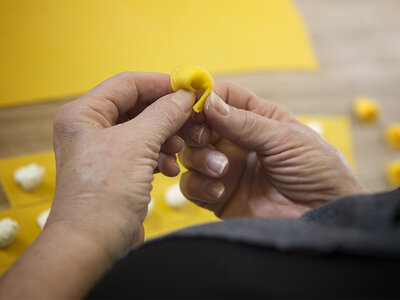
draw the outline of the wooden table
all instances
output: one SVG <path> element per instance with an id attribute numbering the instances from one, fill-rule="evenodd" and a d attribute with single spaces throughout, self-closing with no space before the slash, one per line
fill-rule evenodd
<path id="1" fill-rule="evenodd" d="M 367 126 L 354 122 L 352 126 L 358 172 L 363 183 L 372 191 L 379 191 L 389 188 L 384 176 L 384 167 L 389 161 L 400 158 L 400 151 L 389 150 L 384 143 L 382 131 L 386 123 L 400 120 L 400 17 L 400 0 L 340 0 L 330 1 L 308 0 L 298 0 L 296 2 L 309 28 L 321 67 L 317 73 L 301 72 L 272 72 L 226 76 L 221 76 L 217 79 L 230 80 L 244 85 L 267 99 L 274 100 L 297 114 L 306 114 L 310 113 L 323 114 L 350 115 L 352 102 L 355 96 L 363 94 L 376 98 L 382 103 L 383 117 L 377 126 Z M 54 111 L 69 99 L 62 100 L 0 109 L 0 158 L 52 149 L 52 122 Z"/>

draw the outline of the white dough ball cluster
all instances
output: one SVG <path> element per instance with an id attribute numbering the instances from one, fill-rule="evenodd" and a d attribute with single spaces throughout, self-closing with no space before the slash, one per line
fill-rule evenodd
<path id="1" fill-rule="evenodd" d="M 0 220 L 0 249 L 3 249 L 9 247 L 14 241 L 17 234 L 19 230 L 19 224 L 15 221 L 9 218 L 4 218 Z"/>
<path id="2" fill-rule="evenodd" d="M 183 207 L 187 202 L 188 201 L 182 193 L 180 189 L 179 183 L 178 183 L 171 186 L 166 190 L 165 195 L 165 203 L 171 208 L 175 209 L 179 209 Z"/>
<path id="3" fill-rule="evenodd" d="M 39 214 L 39 215 L 36 220 L 38 225 L 40 228 L 40 230 L 43 230 L 44 226 L 46 223 L 50 212 L 50 208 L 46 210 Z"/>
<path id="4" fill-rule="evenodd" d="M 30 191 L 34 190 L 40 186 L 42 184 L 45 171 L 46 170 L 42 167 L 34 163 L 22 167 L 18 169 L 14 172 L 14 179 L 17 184 L 25 191 Z"/>

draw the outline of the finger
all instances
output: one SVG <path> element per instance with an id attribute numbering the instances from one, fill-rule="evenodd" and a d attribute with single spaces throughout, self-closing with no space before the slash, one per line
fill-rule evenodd
<path id="1" fill-rule="evenodd" d="M 191 118 L 193 121 L 194 122 L 198 124 L 203 123 L 207 122 L 206 121 L 206 117 L 204 111 L 198 113 L 194 111 L 192 111 Z"/>
<path id="2" fill-rule="evenodd" d="M 278 120 L 283 121 L 292 121 L 294 118 L 290 112 L 284 108 L 273 102 L 268 101 L 258 96 L 254 93 L 246 88 L 237 84 L 220 81 L 221 82 L 216 82 L 214 90 L 216 94 L 220 96 L 227 103 L 231 106 L 241 109 L 250 111 L 262 116 L 266 117 L 270 119 Z M 211 94 L 208 98 L 210 98 Z"/>
<path id="3" fill-rule="evenodd" d="M 162 144 L 161 149 L 161 151 L 168 154 L 173 154 L 177 153 L 182 150 L 184 146 L 184 142 L 183 139 L 176 135 L 174 135 L 170 137 Z"/>
<path id="4" fill-rule="evenodd" d="M 228 159 L 225 154 L 218 151 L 212 146 L 200 148 L 183 147 L 185 148 L 179 154 L 179 158 L 182 164 L 188 169 L 193 169 L 207 176 L 214 178 L 218 178 L 223 176 L 228 170 L 229 166 Z"/>
<path id="5" fill-rule="evenodd" d="M 156 100 L 165 95 L 172 92 L 170 85 L 168 74 L 155 73 L 125 72 L 116 75 L 104 81 L 80 98 L 67 104 L 60 109 L 57 114 L 56 119 L 61 119 L 67 114 L 66 119 L 71 115 L 76 116 L 80 115 L 80 119 L 73 123 L 73 126 L 80 126 L 109 127 L 115 124 L 118 119 L 127 119 L 124 115 L 126 112 L 139 103 L 142 105 L 147 106 Z"/>
<path id="6" fill-rule="evenodd" d="M 122 124 L 129 132 L 135 131 L 140 133 L 143 139 L 145 139 L 153 145 L 161 145 L 171 136 L 177 132 L 189 118 L 195 98 L 193 92 L 182 90 L 172 93 L 161 98 L 149 106 L 135 118 Z"/>
<path id="7" fill-rule="evenodd" d="M 287 128 L 282 122 L 268 118 L 247 110 L 236 108 L 227 104 L 218 96 L 213 92 L 210 97 L 206 100 L 205 109 L 208 121 L 215 131 L 224 137 L 241 147 L 261 153 L 269 149 L 279 149 L 282 139 L 288 136 Z"/>
<path id="8" fill-rule="evenodd" d="M 135 117 L 146 108 L 149 104 L 148 102 L 146 103 L 145 101 L 141 101 L 136 104 L 133 109 L 131 109 L 126 113 L 128 113 L 128 117 L 131 119 Z M 203 123 L 207 120 L 206 119 L 204 112 L 197 113 L 193 110 L 192 109 L 191 115 L 195 123 Z M 201 97 L 203 92 L 200 90 L 196 90 L 192 93 L 194 93 L 196 101 Z"/>
<path id="9" fill-rule="evenodd" d="M 98 98 L 104 101 L 112 102 L 121 114 L 126 112 L 139 102 L 150 104 L 161 97 L 172 92 L 168 74 L 145 72 L 122 72 L 104 81 L 88 92 L 85 96 L 85 98 Z"/>
<path id="10" fill-rule="evenodd" d="M 195 123 L 192 119 L 189 119 L 183 126 L 178 133 L 183 139 L 188 146 L 197 147 L 202 147 L 210 143 L 212 136 L 212 132 L 208 124 L 204 123 L 199 124 Z"/>
<path id="11" fill-rule="evenodd" d="M 158 162 L 158 170 L 163 174 L 166 176 L 171 177 L 177 176 L 180 172 L 180 168 L 177 162 L 176 161 L 176 156 L 160 152 Z"/>
<path id="12" fill-rule="evenodd" d="M 197 202 L 214 203 L 223 197 L 225 188 L 223 184 L 217 179 L 210 178 L 195 171 L 189 171 L 182 174 L 180 181 L 180 187 L 183 194 L 186 198 L 198 204 Z"/>

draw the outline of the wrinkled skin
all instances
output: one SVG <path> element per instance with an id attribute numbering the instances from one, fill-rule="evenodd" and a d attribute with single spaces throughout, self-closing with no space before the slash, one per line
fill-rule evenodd
<path id="1" fill-rule="evenodd" d="M 251 217 L 286 217 L 295 218 L 300 216 L 308 210 L 331 200 L 351 194 L 366 192 L 341 152 L 327 142 L 317 133 L 294 118 L 290 112 L 274 103 L 262 99 L 242 87 L 221 82 L 215 88 L 215 92 L 207 99 L 203 115 L 194 115 L 193 120 L 187 123 L 181 131 L 186 141 L 186 146 L 180 154 L 180 160 L 189 170 L 181 178 L 181 189 L 186 197 L 200 206 L 214 211 L 217 216 L 223 218 L 246 216 Z"/>

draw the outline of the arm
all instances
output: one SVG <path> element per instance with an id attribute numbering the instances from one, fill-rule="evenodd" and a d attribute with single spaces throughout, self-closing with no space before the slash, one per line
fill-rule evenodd
<path id="1" fill-rule="evenodd" d="M 100 243 L 95 239 L 79 230 L 68 228 L 59 224 L 49 224 L 45 229 L 14 265 L 6 272 L 1 281 L 0 292 L 1 299 L 19 299 L 23 298 L 36 299 L 68 298 L 73 299 L 79 298 L 86 294 L 88 290 L 101 276 L 112 263 L 116 257 L 111 257 Z"/>
<path id="2" fill-rule="evenodd" d="M 175 134 L 189 117 L 194 101 L 194 93 L 182 91 L 171 93 L 168 75 L 147 73 L 122 73 L 102 83 L 80 98 L 62 107 L 56 115 L 54 126 L 54 144 L 57 171 L 56 178 L 56 189 L 50 216 L 42 233 L 2 278 L 0 284 L 0 298 L 8 299 L 17 298 L 79 298 L 84 296 L 96 281 L 114 261 L 117 257 L 132 247 L 133 244 L 142 242 L 144 237 L 142 223 L 147 213 L 147 206 L 150 200 L 151 183 L 154 169 L 158 166 L 160 171 L 168 175 L 176 175 L 178 171 L 174 155 L 182 148 L 182 142 Z"/>

